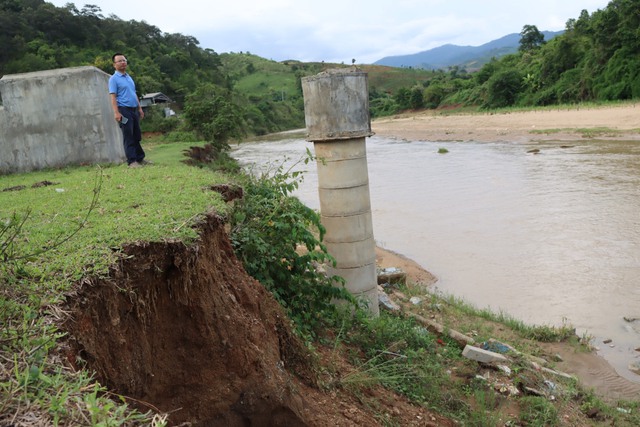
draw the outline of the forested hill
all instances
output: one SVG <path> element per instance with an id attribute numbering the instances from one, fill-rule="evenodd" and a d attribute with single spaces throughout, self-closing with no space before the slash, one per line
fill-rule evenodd
<path id="1" fill-rule="evenodd" d="M 234 137 L 249 134 L 261 134 L 305 126 L 300 78 L 343 64 L 303 63 L 296 60 L 277 62 L 246 53 L 220 53 L 200 47 L 198 40 L 188 35 L 167 33 L 143 21 L 124 21 L 113 15 L 105 16 L 97 6 L 87 5 L 80 9 L 71 3 L 61 8 L 41 0 L 0 0 L 0 75 L 91 64 L 112 74 L 111 54 L 119 50 L 127 56 L 140 93 L 161 92 L 175 100 L 180 119 L 170 127 L 163 124 L 162 130 L 184 130 L 197 132 L 200 137 L 221 142 Z M 512 106 L 530 106 L 594 101 L 640 98 L 640 0 L 613 0 L 603 9 L 590 13 L 585 10 L 576 18 L 568 20 L 564 33 L 548 41 L 534 25 L 524 25 L 516 52 L 491 60 L 472 73 L 457 65 L 435 70 L 425 70 L 373 65 L 358 65 L 369 74 L 371 116 L 394 114 L 402 110 L 459 106 L 490 109 Z"/>
<path id="2" fill-rule="evenodd" d="M 111 57 L 116 52 L 123 52 L 129 60 L 129 71 L 136 81 L 139 94 L 162 92 L 177 102 L 174 108 L 181 109 L 192 99 L 191 125 L 200 118 L 197 114 L 227 111 L 225 117 L 220 117 L 214 131 L 204 137 L 224 140 L 239 134 L 263 133 L 305 126 L 301 98 L 296 88 L 296 74 L 290 67 L 249 55 L 236 55 L 255 59 L 256 65 L 267 64 L 287 74 L 286 94 L 281 86 L 277 87 L 278 97 L 271 93 L 243 94 L 234 88 L 237 80 L 254 71 L 243 62 L 244 69 L 234 70 L 224 65 L 223 57 L 236 54 L 220 55 L 213 50 L 201 48 L 196 38 L 178 33 L 166 33 L 157 27 L 143 21 L 125 21 L 113 15 L 105 16 L 98 6 L 86 5 L 79 10 L 72 2 L 61 8 L 41 0 L 0 0 L 0 75 L 77 66 L 92 65 L 110 74 L 114 72 Z M 194 105 L 203 98 L 209 99 L 209 105 Z"/>
<path id="3" fill-rule="evenodd" d="M 226 84 L 225 77 L 220 70 L 220 60 L 215 52 L 199 48 L 196 38 L 179 34 L 168 34 L 145 22 L 124 21 L 114 16 L 105 17 L 97 6 L 85 5 L 80 11 L 70 2 L 63 9 L 41 0 L 0 0 L 0 74 L 6 74 L 85 65 L 94 65 L 109 73 L 113 72 L 111 56 L 115 51 L 126 52 L 132 61 L 132 74 L 137 74 L 137 82 L 142 92 L 168 91 L 173 94 L 184 93 L 194 90 L 198 82 L 207 81 L 222 85 Z"/>

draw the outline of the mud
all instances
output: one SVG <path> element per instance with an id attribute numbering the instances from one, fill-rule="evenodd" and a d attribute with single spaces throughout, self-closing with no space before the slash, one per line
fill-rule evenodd
<path id="1" fill-rule="evenodd" d="M 122 249 L 119 263 L 113 267 L 108 277 L 84 280 L 67 300 L 71 315 L 65 326 L 70 335 L 68 360 L 78 368 L 85 368 L 95 373 L 97 379 L 114 393 L 128 397 L 130 404 L 144 411 L 152 410 L 170 414 L 169 425 L 216 426 L 320 426 L 381 425 L 363 402 L 337 388 L 324 392 L 316 385 L 314 370 L 323 361 L 314 359 L 292 332 L 289 321 L 280 306 L 258 282 L 248 276 L 234 255 L 221 218 L 211 214 L 200 227 L 201 239 L 190 247 L 181 242 L 136 243 Z M 401 420 L 401 425 L 451 425 L 449 421 L 433 415 L 384 390 L 377 390 L 384 396 L 376 414 Z"/>
<path id="2" fill-rule="evenodd" d="M 116 392 L 171 414 L 172 423 L 190 422 L 201 425 L 304 425 L 304 400 L 295 392 L 290 374 L 285 369 L 305 368 L 305 350 L 292 334 L 283 312 L 262 286 L 246 275 L 236 259 L 225 235 L 221 219 L 211 215 L 202 227 L 201 241 L 189 248 L 180 242 L 140 243 L 124 248 L 119 264 L 113 267 L 110 277 L 86 282 L 69 302 L 73 316 L 66 326 L 74 339 L 74 349 L 90 370 L 95 371 L 98 380 Z"/>

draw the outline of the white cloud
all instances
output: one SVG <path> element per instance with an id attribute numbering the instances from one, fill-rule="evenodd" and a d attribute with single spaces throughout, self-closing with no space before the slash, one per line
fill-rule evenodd
<path id="1" fill-rule="evenodd" d="M 138 0 L 134 2 L 121 0 L 91 0 L 107 15 L 114 14 L 125 20 L 143 20 L 167 33 L 180 33 L 196 37 L 203 47 L 213 49 L 218 52 L 247 51 L 273 60 L 296 59 L 304 61 L 350 62 L 353 57 L 360 63 L 371 63 L 385 56 L 411 54 L 446 44 L 469 45 L 477 46 L 511 33 L 519 33 L 524 25 L 536 25 L 539 30 L 563 30 L 567 19 L 577 18 L 583 9 L 587 9 L 590 13 L 609 4 L 606 0 L 523 0 L 397 0 L 391 3 L 379 0 L 326 0 L 322 2 L 307 0 L 239 0 L 227 1 L 183 0 L 177 3 L 164 0 Z M 62 6 L 69 0 L 53 0 L 53 5 Z"/>

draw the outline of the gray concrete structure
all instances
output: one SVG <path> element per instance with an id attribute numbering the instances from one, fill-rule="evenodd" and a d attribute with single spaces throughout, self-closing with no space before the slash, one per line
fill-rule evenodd
<path id="1" fill-rule="evenodd" d="M 326 229 L 325 242 L 329 253 L 336 259 L 336 267 L 327 267 L 327 273 L 345 278 L 347 290 L 357 298 L 365 301 L 373 315 L 379 314 L 375 251 L 370 200 L 365 138 L 372 135 L 369 112 L 367 75 L 356 68 L 330 70 L 302 79 L 306 123 L 308 134 L 307 140 L 314 142 L 314 148 L 317 161 L 321 220 Z"/>
<path id="2" fill-rule="evenodd" d="M 108 90 L 108 74 L 92 66 L 87 66 L 2 76 L 0 80 L 0 98 L 2 102 L 0 109 L 0 174 L 23 172 L 45 168 L 88 163 L 120 163 L 125 159 L 121 132 L 113 117 Z"/>

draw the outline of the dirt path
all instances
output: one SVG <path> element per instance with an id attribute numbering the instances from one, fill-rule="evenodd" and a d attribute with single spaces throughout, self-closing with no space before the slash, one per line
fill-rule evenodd
<path id="1" fill-rule="evenodd" d="M 567 141 L 586 138 L 600 139 L 640 140 L 640 106 L 627 104 L 613 107 L 589 108 L 491 114 L 444 115 L 430 112 L 380 119 L 372 121 L 372 129 L 377 135 L 410 140 L 501 142 Z M 571 345 L 561 344 L 544 344 L 545 350 L 552 354 L 559 354 L 564 360 L 557 364 L 557 369 L 577 376 L 583 385 L 594 390 L 596 394 L 608 400 L 622 399 L 637 400 L 640 395 L 640 383 L 630 381 L 620 376 L 606 360 L 595 353 L 577 352 Z M 380 267 L 400 267 L 407 273 L 409 281 L 433 284 L 438 279 L 413 261 L 395 253 L 377 248 L 377 260 Z"/>

